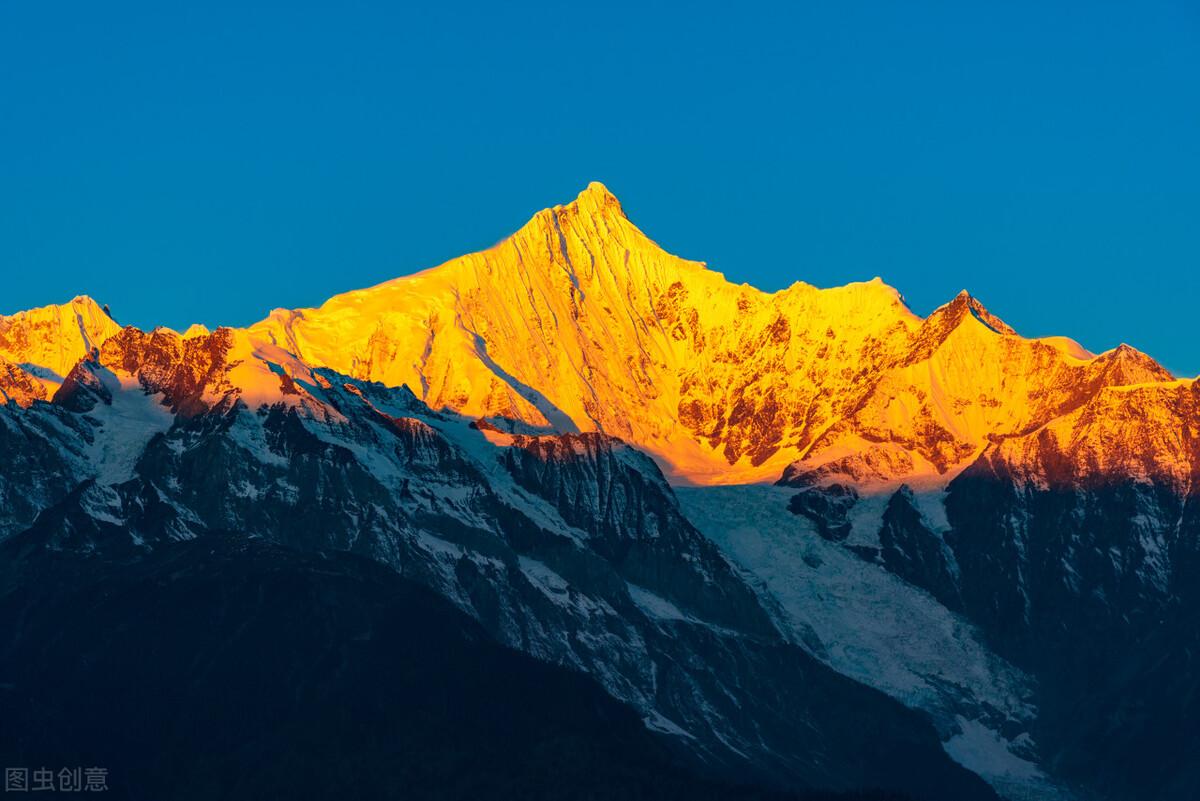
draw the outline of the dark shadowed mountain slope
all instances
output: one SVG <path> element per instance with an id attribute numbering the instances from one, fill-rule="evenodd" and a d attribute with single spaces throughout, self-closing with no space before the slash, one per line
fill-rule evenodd
<path id="1" fill-rule="evenodd" d="M 743 789 L 696 777 L 624 706 L 583 675 L 548 665 L 498 645 L 473 620 L 427 590 L 372 562 L 343 554 L 305 553 L 242 537 L 216 534 L 133 558 L 111 559 L 34 549 L 13 560 L 29 541 L 8 546 L 0 591 L 0 620 L 6 621 L 0 643 L 0 756 L 6 766 L 95 765 L 109 768 L 110 798 L 153 799 L 371 798 L 376 799 L 785 799 L 802 797 Z"/>

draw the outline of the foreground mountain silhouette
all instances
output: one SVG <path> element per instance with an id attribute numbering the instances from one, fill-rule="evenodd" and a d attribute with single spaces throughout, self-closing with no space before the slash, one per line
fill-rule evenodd
<path id="1" fill-rule="evenodd" d="M 490 640 L 480 626 L 442 598 L 382 567 L 345 554 L 307 554 L 240 537 L 214 536 L 202 541 L 167 545 L 144 561 L 90 564 L 84 556 L 48 554 L 14 569 L 10 560 L 0 570 L 0 589 L 35 578 L 34 595 L 0 591 L 0 611 L 25 623 L 0 657 L 0 669 L 38 699 L 37 709 L 17 703 L 10 686 L 0 690 L 0 704 L 10 737 L 23 732 L 16 750 L 4 753 L 10 764 L 53 763 L 69 751 L 108 767 L 108 798 L 276 798 L 395 797 L 421 800 L 567 798 L 709 801 L 896 801 L 894 795 L 791 794 L 738 787 L 696 777 L 633 714 L 585 677 L 511 651 Z M 280 728 L 305 732 L 286 754 L 279 753 Z M 146 612 L 130 620 L 131 604 Z M 130 654 L 161 655 L 130 661 Z"/>

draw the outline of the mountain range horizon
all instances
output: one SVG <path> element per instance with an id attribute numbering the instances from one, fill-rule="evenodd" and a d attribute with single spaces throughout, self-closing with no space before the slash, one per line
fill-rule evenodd
<path id="1" fill-rule="evenodd" d="M 628 749 L 598 721 L 612 719 L 650 755 L 603 796 L 657 798 L 654 776 L 671 776 L 675 794 L 772 798 L 875 790 L 920 799 L 1190 800 L 1200 783 L 1200 731 L 1195 729 L 1200 572 L 1200 387 L 1126 344 L 1095 355 L 1067 337 L 1024 338 L 965 290 L 923 318 L 881 279 L 822 289 L 800 282 L 770 294 L 665 251 L 628 219 L 615 195 L 594 182 L 572 202 L 544 209 L 496 246 L 301 309 L 277 308 L 249 327 L 126 327 L 89 296 L 0 318 L 0 588 L 0 611 L 23 624 L 0 652 L 0 708 L 26 724 L 0 744 L 15 764 L 55 757 L 55 730 L 77 731 L 69 753 L 99 754 L 161 793 L 174 753 L 139 762 L 148 742 L 119 728 L 103 704 L 78 713 L 51 701 L 63 682 L 108 699 L 131 652 L 154 654 L 143 715 L 151 743 L 178 718 L 207 719 L 194 708 L 177 709 L 175 683 L 209 699 L 236 685 L 249 705 L 326 697 L 292 712 L 323 757 L 299 766 L 318 783 L 378 758 L 438 799 L 448 780 L 407 759 L 405 719 L 436 740 L 458 720 L 486 720 L 495 698 L 417 708 L 433 678 L 422 672 L 386 696 L 399 718 L 362 714 L 382 729 L 349 754 L 338 744 L 343 702 L 374 707 L 370 685 L 343 684 L 344 671 L 378 678 L 421 659 L 404 619 L 404 607 L 445 620 L 453 653 L 477 653 L 507 676 L 540 676 L 563 697 L 525 698 L 514 743 L 554 755 L 528 764 L 534 786 L 583 774 Z M 62 653 L 62 620 L 123 632 L 120 642 L 89 638 L 82 655 L 101 672 L 38 671 L 39 654 Z M 252 621 L 298 665 L 339 666 L 331 675 L 277 674 L 241 621 Z M 227 795 L 253 798 L 295 762 L 266 760 Z M 438 692 L 457 700 L 483 680 L 458 663 Z M 456 796 L 466 798 L 498 783 L 493 762 Z M 269 753 L 278 741 L 267 729 L 252 729 L 254 753 Z M 571 721 L 548 713 L 569 698 L 586 699 Z M 206 667 L 215 652 L 227 655 L 216 683 Z M 548 722 L 576 739 L 557 751 Z M 481 638 L 532 660 L 476 647 Z M 202 741 L 223 743 L 224 717 Z M 328 638 L 310 637 L 309 618 L 321 620 Z M 27 713 L 52 708 L 47 729 Z M 207 608 L 219 608 L 224 625 L 209 627 Z"/>
<path id="2" fill-rule="evenodd" d="M 786 291 L 796 284 L 821 289 L 830 289 L 857 284 L 879 282 L 889 285 L 884 277 L 880 275 L 876 275 L 868 279 L 857 279 L 851 280 L 844 284 L 833 284 L 823 287 L 819 287 L 804 280 L 803 276 L 795 278 L 789 285 L 775 290 L 758 290 L 767 294 L 775 294 Z M 238 328 L 251 326 L 255 323 L 243 324 L 232 321 L 223 322 L 219 321 L 215 322 L 211 321 L 194 321 L 182 327 L 181 331 L 194 326 L 199 326 L 207 328 L 226 327 Z M 71 299 L 80 298 L 90 298 L 95 299 L 98 305 L 114 305 L 113 314 L 117 315 L 120 311 L 119 297 L 96 296 L 86 293 L 79 293 Z M 614 195 L 602 181 L 593 180 L 578 194 L 582 195 L 593 190 L 615 199 Z M 432 268 L 426 267 L 372 284 L 358 289 L 368 289 L 400 279 L 411 277 Z M 0 312 L 0 316 L 17 314 L 23 311 L 29 311 L 40 307 L 36 305 L 24 308 L 13 308 L 5 312 Z M 160 327 L 173 328 L 170 324 L 157 322 L 150 320 L 148 326 L 143 322 L 135 323 L 141 327 Z M 704 261 L 693 262 L 700 264 L 723 278 L 727 277 L 724 272 L 712 268 Z M 1132 343 L 1119 341 L 1118 344 L 1100 352 L 1106 352 L 1122 345 L 1127 345 L 1133 347 Z M 753 281 L 733 282 L 729 282 L 748 286 L 758 289 Z M 971 294 L 971 286 L 964 286 L 960 292 Z M 65 305 L 51 302 L 45 305 Z M 1181 378 L 1187 375 L 1175 371 Z M 1117 337 L 1122 336 L 1118 331 Z M 70 303 L 69 299 L 63 303 Z M 1057 336 L 1052 333 L 1048 336 Z M 550 207 L 541 211 L 547 211 Z M 504 237 L 501 242 L 508 238 Z"/>
<path id="3" fill-rule="evenodd" d="M 999 420 L 980 408 L 963 413 L 962 404 L 1008 408 L 1027 404 L 1047 387 L 1027 388 L 1012 397 L 978 394 L 973 370 L 947 373 L 921 338 L 968 340 L 947 346 L 947 351 L 969 350 L 982 359 L 1022 359 L 1018 372 L 1037 360 L 1040 369 L 1111 374 L 1087 379 L 1095 387 L 1178 380 L 1152 358 L 1125 344 L 1095 355 L 1064 335 L 1025 340 L 965 290 L 923 318 L 910 311 L 901 293 L 878 278 L 824 289 L 799 281 L 770 293 L 732 282 L 703 263 L 681 259 L 664 251 L 627 218 L 617 197 L 594 180 L 572 202 L 539 210 L 522 228 L 492 247 L 418 272 L 334 296 L 317 308 L 272 310 L 264 319 L 238 330 L 280 346 L 305 362 L 394 386 L 406 385 L 431 406 L 565 430 L 600 430 L 647 448 L 675 483 L 774 481 L 818 446 L 860 460 L 920 463 L 874 471 L 885 486 L 898 480 L 945 483 L 993 439 L 1030 431 L 1081 405 L 1085 398 L 1060 399 L 1056 407 L 1014 412 L 1017 419 Z M 894 415 L 895 397 L 879 398 L 895 380 L 905 384 L 904 415 L 916 410 L 938 431 L 910 434 L 898 448 L 878 442 L 833 442 L 839 425 L 855 427 L 826 397 L 831 393 L 851 394 L 858 405 L 874 403 L 876 416 Z M 82 341 L 55 363 L 37 365 L 62 377 L 94 342 L 85 333 Z M 729 369 L 747 346 L 756 352 L 755 380 L 726 377 L 721 387 L 712 382 L 723 370 L 744 378 L 745 368 Z M 831 362 L 869 371 L 866 379 L 840 383 L 822 366 Z M 913 447 L 920 436 L 954 440 L 954 454 Z M 805 404 L 815 419 L 789 420 L 775 407 L 780 396 L 792 407 Z M 90 321 L 110 315 L 85 295 L 65 305 L 82 307 Z M 934 378 L 897 376 L 917 361 L 943 372 Z M 490 317 L 488 309 L 522 313 L 530 328 Z M 825 344 L 815 359 L 810 335 L 824 320 Z M 61 314 L 64 307 L 50 306 L 2 318 Z M 688 360 L 706 360 L 703 389 Z M 613 364 L 608 357 L 626 358 L 637 351 L 641 366 Z M 574 320 L 575 342 L 560 327 L 559 316 Z M 211 332 L 195 323 L 182 332 L 184 339 Z M 25 358 L 0 346 L 0 357 L 20 365 Z M 956 408 L 950 411 L 939 394 L 949 391 Z M 47 399 L 56 388 L 54 379 L 43 380 Z M 858 423 L 885 429 L 890 425 L 878 419 Z M 599 404 L 621 411 L 616 416 L 598 411 Z M 492 354 L 507 350 L 501 367 Z M 432 385 L 427 364 L 437 365 Z M 805 387 L 793 386 L 803 370 Z M 671 430 L 686 429 L 686 442 Z M 706 346 L 705 337 L 725 340 Z M 487 301 L 466 300 L 471 292 Z"/>

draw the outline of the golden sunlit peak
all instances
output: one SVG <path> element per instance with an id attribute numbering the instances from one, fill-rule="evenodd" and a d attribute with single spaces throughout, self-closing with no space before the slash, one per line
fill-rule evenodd
<path id="1" fill-rule="evenodd" d="M 609 201 L 617 202 L 617 198 L 602 182 L 596 181 L 591 181 L 584 190 L 580 193 L 580 197 L 587 195 L 597 197 Z"/>
<path id="2" fill-rule="evenodd" d="M 1017 335 L 1017 332 L 1002 320 L 993 314 L 975 297 L 968 290 L 963 289 L 949 302 L 934 310 L 927 319 L 943 325 L 957 326 L 962 321 L 972 318 L 995 333 L 1002 335 Z"/>
<path id="3" fill-rule="evenodd" d="M 394 386 L 407 385 L 425 403 L 473 417 L 505 418 L 553 430 L 604 431 L 652 453 L 672 479 L 695 484 L 776 480 L 790 464 L 867 481 L 941 480 L 973 459 L 993 438 L 1033 429 L 1074 407 L 1101 386 L 1139 383 L 1167 378 L 1149 359 L 1098 359 L 1068 338 L 1025 340 L 965 290 L 926 318 L 913 314 L 898 291 L 878 277 L 822 290 L 801 281 L 774 294 L 732 284 L 719 273 L 665 252 L 623 215 L 619 201 L 602 183 L 592 182 L 570 203 L 546 208 L 498 245 L 416 274 L 331 298 L 318 309 L 277 310 L 250 330 L 254 336 L 292 353 L 303 363 Z"/>
<path id="4" fill-rule="evenodd" d="M 0 317 L 11 318 L 35 318 L 71 309 L 78 311 L 87 312 L 93 311 L 102 312 L 103 306 L 87 294 L 81 294 L 75 296 L 65 303 L 54 304 L 18 311 L 10 315 L 0 315 Z"/>
<path id="5" fill-rule="evenodd" d="M 186 339 L 202 336 L 207 336 L 212 332 L 204 325 L 197 323 L 193 323 L 182 334 L 183 338 Z"/>
<path id="6" fill-rule="evenodd" d="M 620 202 L 614 194 L 602 183 L 598 181 L 592 181 L 580 192 L 572 203 L 568 204 L 588 213 L 594 214 L 598 212 L 615 213 L 623 217 L 624 215 Z"/>

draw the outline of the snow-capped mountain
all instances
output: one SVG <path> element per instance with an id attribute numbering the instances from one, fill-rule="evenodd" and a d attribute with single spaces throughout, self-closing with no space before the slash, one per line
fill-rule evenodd
<path id="1" fill-rule="evenodd" d="M 1200 734 L 1186 723 L 1200 693 L 1195 662 L 1200 576 L 1199 390 L 1126 345 L 1095 356 L 1067 338 L 1024 339 L 965 291 L 923 319 L 881 280 L 822 290 L 800 283 L 770 295 L 665 252 L 632 224 L 608 189 L 593 183 L 572 203 L 545 210 L 494 248 L 305 309 L 276 311 L 248 329 L 140 330 L 119 325 L 89 298 L 0 318 L 0 445 L 9 456 L 0 475 L 0 534 L 7 560 L 64 552 L 118 561 L 202 537 L 249 537 L 304 551 L 347 551 L 379 562 L 448 599 L 500 643 L 589 675 L 675 751 L 723 777 L 783 787 L 880 788 L 934 798 L 1033 798 L 1190 799 L 1200 787 Z"/>
<path id="2" fill-rule="evenodd" d="M 77 296 L 68 303 L 43 307 L 0 317 L 0 401 L 12 400 L 26 407 L 35 400 L 48 400 L 74 365 L 94 347 L 99 345 L 122 328 L 95 301 L 86 296 Z"/>
<path id="3" fill-rule="evenodd" d="M 544 210 L 499 245 L 408 277 L 335 297 L 316 309 L 277 310 L 251 329 L 307 361 L 360 378 L 409 387 L 433 408 L 448 408 L 472 416 L 494 416 L 562 430 L 598 430 L 619 437 L 653 454 L 672 479 L 693 484 L 729 484 L 777 479 L 785 469 L 843 475 L 857 482 L 938 478 L 963 467 L 994 439 L 1026 433 L 1084 404 L 1105 386 L 1172 380 L 1166 369 L 1126 346 L 1096 357 L 1066 338 L 1023 339 L 965 292 L 923 320 L 908 309 L 899 293 L 878 280 L 822 290 L 799 282 L 773 295 L 726 281 L 722 274 L 665 252 L 627 219 L 614 195 L 594 182 L 573 203 Z"/>

